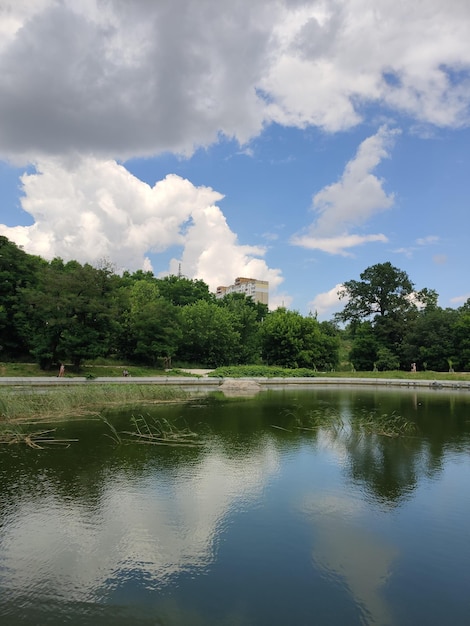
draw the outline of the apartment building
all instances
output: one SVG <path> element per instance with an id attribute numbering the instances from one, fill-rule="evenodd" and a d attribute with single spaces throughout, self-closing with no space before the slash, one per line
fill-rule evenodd
<path id="1" fill-rule="evenodd" d="M 227 286 L 221 286 L 217 287 L 216 294 L 216 298 L 223 298 L 226 294 L 235 293 L 242 293 L 251 298 L 256 302 L 268 305 L 269 282 L 255 279 L 254 278 L 236 277 L 234 284 Z"/>

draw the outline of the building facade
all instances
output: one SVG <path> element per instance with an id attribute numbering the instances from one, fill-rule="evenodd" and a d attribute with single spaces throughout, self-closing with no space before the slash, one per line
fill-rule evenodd
<path id="1" fill-rule="evenodd" d="M 222 298 L 226 295 L 232 293 L 241 293 L 248 297 L 252 297 L 253 301 L 268 305 L 269 282 L 255 279 L 254 278 L 236 277 L 234 284 L 227 286 L 221 286 L 217 287 L 216 296 L 218 298 Z"/>

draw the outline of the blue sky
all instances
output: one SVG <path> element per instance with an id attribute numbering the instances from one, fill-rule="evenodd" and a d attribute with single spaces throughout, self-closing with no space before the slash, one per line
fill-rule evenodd
<path id="1" fill-rule="evenodd" d="M 213 0 L 163 0 L 159 3 L 89 0 L 79 6 L 70 0 L 19 0 L 0 8 L 0 232 L 32 253 L 96 264 L 109 259 L 118 270 L 152 269 L 157 276 L 181 270 L 187 277 L 204 279 L 212 289 L 246 275 L 270 281 L 270 306 L 283 305 L 328 320 L 341 306 L 335 294 L 343 281 L 358 277 L 367 266 L 387 261 L 407 272 L 418 290 L 426 286 L 439 292 L 441 306 L 461 306 L 469 296 L 470 100 L 470 6 L 457 0 L 406 6 L 386 0 L 261 0 L 232 3 L 229 8 Z"/>

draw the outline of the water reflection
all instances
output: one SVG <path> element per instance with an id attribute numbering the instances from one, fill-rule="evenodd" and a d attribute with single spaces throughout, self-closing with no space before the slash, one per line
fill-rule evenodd
<path id="1" fill-rule="evenodd" d="M 468 544 L 456 546 L 446 537 L 464 532 L 470 508 L 459 495 L 470 477 L 468 403 L 467 396 L 397 393 L 327 390 L 304 393 L 263 393 L 255 398 L 233 400 L 217 396 L 193 404 L 148 408 L 149 414 L 189 425 L 200 436 L 202 447 L 181 449 L 135 445 L 116 446 L 106 437 L 103 422 L 72 422 L 63 426 L 64 433 L 78 437 L 80 443 L 67 450 L 30 450 L 12 447 L 0 449 L 0 616 L 9 618 L 6 624 L 64 623 L 65 614 L 69 623 L 160 624 L 252 624 L 311 623 L 314 614 L 320 624 L 409 624 L 399 598 L 408 576 L 418 564 L 425 572 L 432 554 L 431 566 L 459 581 L 470 556 Z M 368 432 L 355 419 L 372 410 L 381 414 L 399 412 L 415 422 L 418 430 L 410 437 L 391 437 Z M 427 609 L 425 595 L 438 592 L 441 578 L 429 581 L 427 591 L 415 599 L 414 623 L 437 623 Z M 469 601 L 454 599 L 443 607 L 453 611 L 452 624 L 459 624 Z M 129 413 L 114 412 L 108 416 L 121 430 L 129 425 Z M 447 513 L 440 516 L 428 484 L 434 484 Z M 414 559 L 408 563 L 410 527 L 421 529 L 413 545 Z M 445 536 L 447 551 L 439 554 L 431 547 Z"/>
<path id="2" fill-rule="evenodd" d="M 181 468 L 170 476 L 161 476 L 158 472 L 148 471 L 136 476 L 127 476 L 118 470 L 104 481 L 100 497 L 91 506 L 84 506 L 72 494 L 65 501 L 56 492 L 53 484 L 43 485 L 41 496 L 28 492 L 16 503 L 15 510 L 4 517 L 0 547 L 5 575 L 1 579 L 11 592 L 23 593 L 25 587 L 31 591 L 47 592 L 46 586 L 62 597 L 77 601 L 97 602 L 110 595 L 130 578 L 140 577 L 146 589 L 159 589 L 178 572 L 206 568 L 214 559 L 215 545 L 220 526 L 230 510 L 243 507 L 248 499 L 259 497 L 265 483 L 278 469 L 278 456 L 274 448 L 268 443 L 251 458 L 230 459 L 214 447 L 197 462 Z"/>

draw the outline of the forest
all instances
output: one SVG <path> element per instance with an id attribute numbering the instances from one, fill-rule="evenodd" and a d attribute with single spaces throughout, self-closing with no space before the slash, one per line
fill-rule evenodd
<path id="1" fill-rule="evenodd" d="M 458 309 L 438 307 L 438 293 L 426 288 L 417 291 L 407 274 L 387 262 L 369 267 L 355 280 L 345 281 L 339 295 L 345 307 L 329 321 L 319 321 L 315 315 L 302 316 L 299 312 L 280 308 L 273 311 L 241 294 L 230 294 L 218 300 L 204 281 L 180 276 L 155 277 L 153 273 L 143 271 L 116 273 L 111 264 L 104 262 L 98 267 L 58 258 L 49 261 L 27 253 L 5 237 L 0 237 L 0 361 L 32 359 L 46 371 L 61 362 L 68 362 L 78 371 L 84 362 L 102 357 L 138 364 L 165 367 L 177 362 L 213 368 L 228 365 L 260 364 L 328 371 L 342 369 L 347 371 L 408 370 L 413 362 L 421 370 L 446 371 L 470 371 L 470 299 Z"/>

